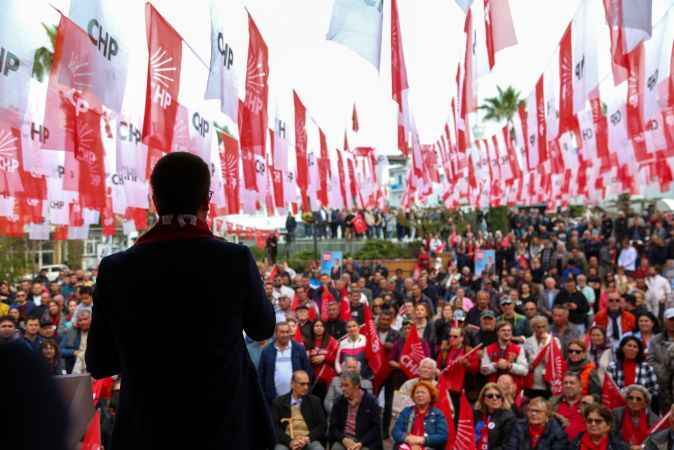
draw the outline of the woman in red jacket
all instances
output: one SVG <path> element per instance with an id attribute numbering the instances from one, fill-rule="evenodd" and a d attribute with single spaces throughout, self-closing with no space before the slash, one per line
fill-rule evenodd
<path id="1" fill-rule="evenodd" d="M 338 342 L 331 336 L 326 333 L 325 327 L 323 321 L 319 319 L 314 322 L 312 328 L 312 337 L 311 341 L 307 343 L 307 355 L 312 365 L 316 380 L 313 394 L 319 397 L 323 401 L 327 392 L 328 387 L 336 374 L 334 365 L 338 347 Z"/>

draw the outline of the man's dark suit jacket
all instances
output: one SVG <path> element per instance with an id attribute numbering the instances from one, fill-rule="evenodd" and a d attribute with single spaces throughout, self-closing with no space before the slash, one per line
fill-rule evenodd
<path id="1" fill-rule="evenodd" d="M 316 441 L 322 442 L 325 439 L 327 423 L 321 400 L 317 397 L 313 395 L 307 395 L 302 398 L 300 409 L 303 418 L 306 423 L 310 433 L 309 437 L 311 442 Z M 287 432 L 288 428 L 288 423 L 281 423 L 281 419 L 291 418 L 291 393 L 276 398 L 272 403 L 272 419 L 276 428 L 277 443 L 289 446 L 290 438 Z"/>
<path id="2" fill-rule="evenodd" d="M 273 334 L 275 323 L 273 307 L 266 297 L 255 261 L 247 248 L 212 238 L 144 243 L 105 258 L 100 264 L 94 296 L 93 319 L 88 339 L 86 358 L 87 368 L 96 379 L 121 373 L 121 393 L 113 436 L 113 448 L 127 450 L 138 449 L 147 450 L 171 448 L 232 449 L 263 449 L 273 446 L 273 425 L 251 360 L 247 352 L 242 331 L 255 340 L 265 340 Z"/>

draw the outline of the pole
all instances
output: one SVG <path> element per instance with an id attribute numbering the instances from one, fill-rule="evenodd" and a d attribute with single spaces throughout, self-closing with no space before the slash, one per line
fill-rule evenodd
<path id="1" fill-rule="evenodd" d="M 318 254 L 317 235 L 317 230 L 316 223 L 312 223 L 313 237 L 314 257 L 317 260 L 319 258 Z"/>

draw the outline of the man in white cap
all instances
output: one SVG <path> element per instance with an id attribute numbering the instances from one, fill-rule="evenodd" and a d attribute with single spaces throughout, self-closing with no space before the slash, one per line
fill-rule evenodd
<path id="1" fill-rule="evenodd" d="M 647 354 L 647 361 L 654 369 L 656 373 L 661 391 L 660 397 L 662 401 L 661 410 L 666 410 L 672 405 L 673 401 L 672 396 L 674 379 L 671 367 L 671 363 L 674 359 L 674 308 L 667 308 L 664 313 L 664 321 L 663 331 L 654 337 L 649 344 L 649 350 Z"/>

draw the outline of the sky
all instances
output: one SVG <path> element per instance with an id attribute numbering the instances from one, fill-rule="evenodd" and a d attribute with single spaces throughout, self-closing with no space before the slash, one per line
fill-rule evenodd
<path id="1" fill-rule="evenodd" d="M 357 135 L 349 134 L 350 145 L 374 146 L 386 153 L 396 154 L 396 106 L 391 99 L 390 86 L 389 0 L 385 0 L 384 34 L 380 72 L 350 49 L 325 39 L 334 0 L 229 0 L 216 3 L 225 16 L 231 45 L 244 62 L 239 77 L 240 97 L 244 91 L 247 32 L 246 10 L 250 12 L 269 47 L 271 72 L 270 79 L 270 115 L 292 116 L 292 89 L 296 89 L 312 117 L 326 131 L 330 147 L 341 147 L 344 129 L 349 128 L 353 103 L 357 104 L 361 131 Z M 405 57 L 410 85 L 410 101 L 422 142 L 431 143 L 439 137 L 448 116 L 450 98 L 454 94 L 456 63 L 464 57 L 464 12 L 451 0 L 398 0 Z M 582 1 L 602 1 L 594 0 L 510 0 L 518 45 L 498 52 L 494 71 L 478 80 L 479 101 L 496 93 L 496 86 L 513 86 L 526 98 L 540 75 L 551 62 L 563 33 Z M 210 16 L 211 0 L 153 0 L 152 2 L 207 65 L 210 59 Z M 129 63 L 135 74 L 130 76 L 126 102 L 130 110 L 136 110 L 144 99 L 145 79 L 144 66 L 147 55 L 144 31 L 144 9 L 142 0 L 110 0 L 111 9 L 124 15 L 124 32 L 130 33 L 136 58 Z M 191 97 L 198 100 L 205 88 L 207 68 L 198 64 L 188 82 Z M 608 73 L 608 33 L 602 34 L 597 45 L 605 49 L 606 61 L 600 61 L 600 71 Z M 654 17 L 660 16 L 671 0 L 654 0 Z M 54 6 L 67 13 L 72 0 L 51 0 Z M 218 114 L 215 101 L 203 101 L 209 111 Z M 597 23 L 603 31 L 606 23 Z M 485 128 L 486 135 L 493 128 Z"/>

